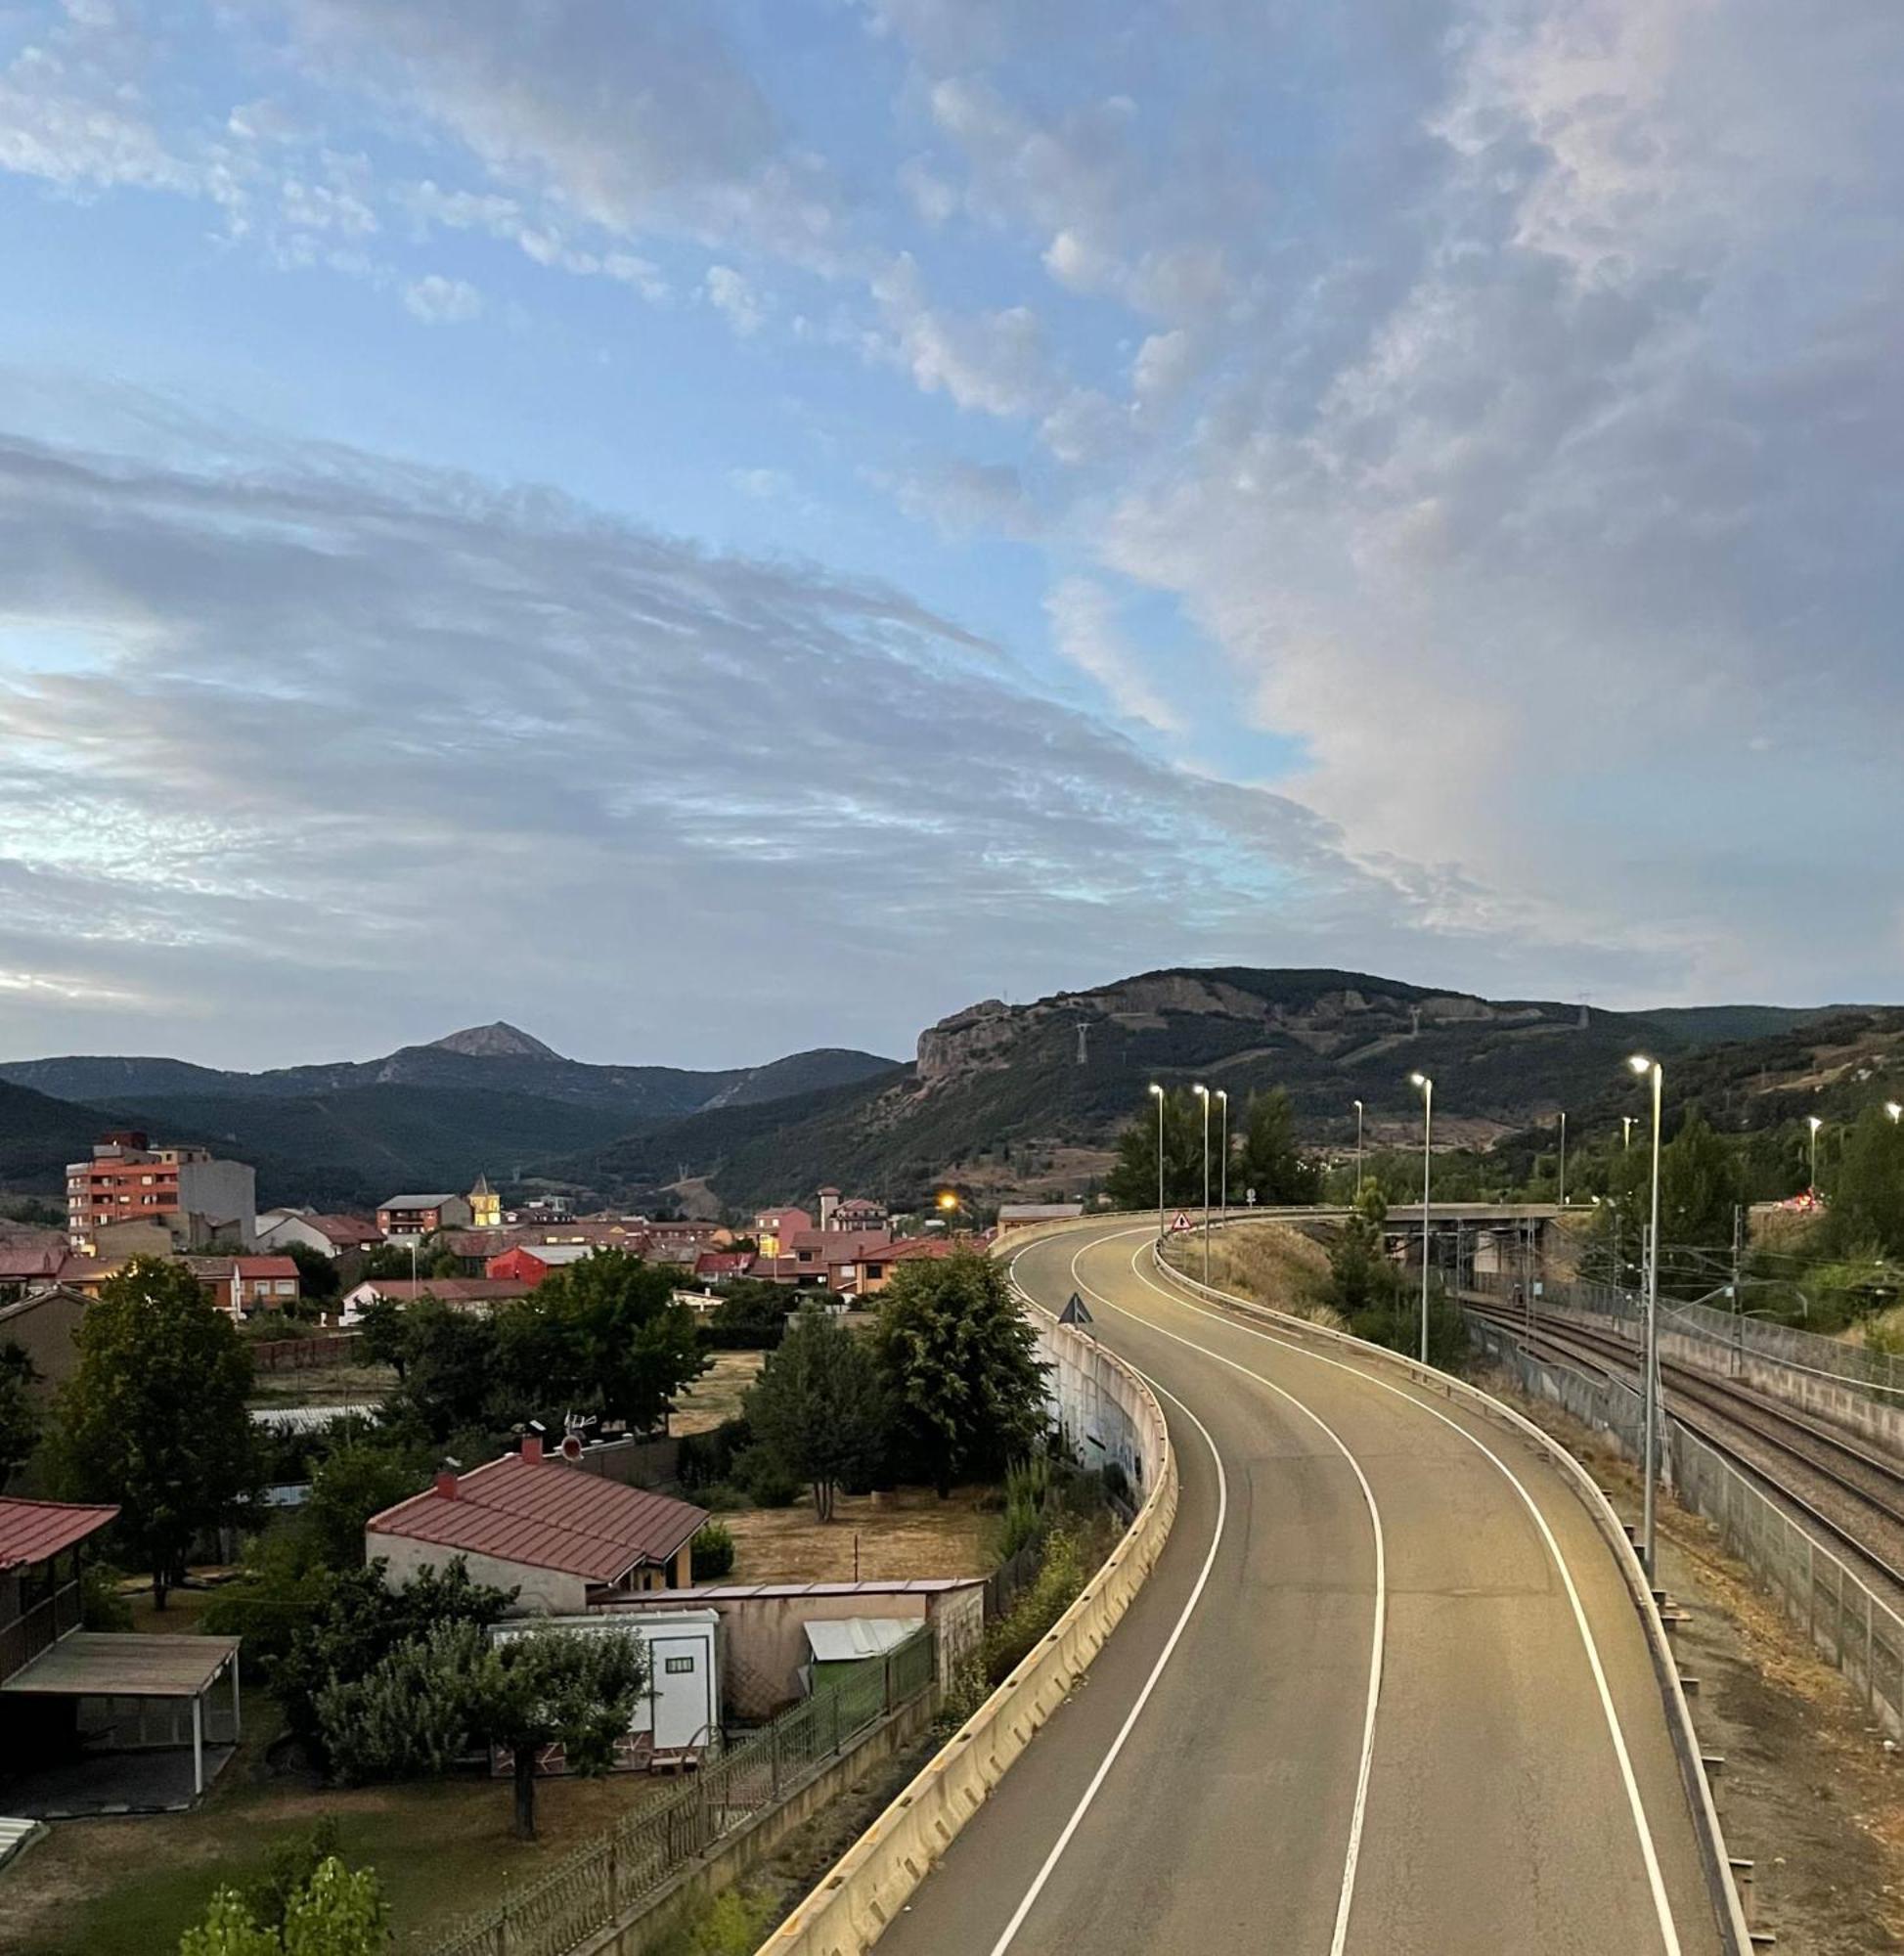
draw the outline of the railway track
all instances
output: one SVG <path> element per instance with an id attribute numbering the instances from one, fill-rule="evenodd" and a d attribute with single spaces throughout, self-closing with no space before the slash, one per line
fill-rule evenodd
<path id="1" fill-rule="evenodd" d="M 1661 1359 L 1660 1369 L 1664 1410 L 1721 1455 L 1751 1476 L 1836 1544 L 1847 1549 L 1904 1596 L 1904 1470 L 1818 1422 L 1694 1367 Z M 1631 1385 L 1640 1377 L 1640 1355 L 1631 1340 L 1550 1312 L 1534 1314 L 1530 1331 L 1526 1308 L 1464 1297 L 1467 1311 L 1515 1334 L 1524 1344 Z"/>

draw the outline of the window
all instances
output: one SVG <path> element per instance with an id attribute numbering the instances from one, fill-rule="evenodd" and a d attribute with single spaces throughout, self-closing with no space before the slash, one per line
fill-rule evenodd
<path id="1" fill-rule="evenodd" d="M 665 1674 L 691 1674 L 695 1668 L 695 1659 L 691 1656 L 666 1657 L 664 1664 Z"/>

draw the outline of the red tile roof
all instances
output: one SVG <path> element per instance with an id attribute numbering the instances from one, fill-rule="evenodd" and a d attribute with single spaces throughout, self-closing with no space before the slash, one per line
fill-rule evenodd
<path id="1" fill-rule="evenodd" d="M 510 1453 L 460 1477 L 454 1497 L 428 1490 L 370 1519 L 367 1533 L 420 1540 L 455 1550 L 569 1574 L 597 1582 L 612 1582 L 642 1563 L 666 1563 L 709 1518 L 705 1511 L 665 1495 L 622 1486 L 557 1461 L 532 1462 Z"/>
<path id="2" fill-rule="evenodd" d="M 365 1289 L 390 1302 L 402 1304 L 429 1296 L 445 1304 L 500 1303 L 528 1296 L 531 1286 L 523 1281 L 498 1278 L 425 1278 L 365 1279 L 350 1288 L 347 1297 Z"/>
<path id="3" fill-rule="evenodd" d="M 315 1214 L 301 1219 L 311 1228 L 323 1235 L 339 1248 L 363 1247 L 381 1242 L 382 1234 L 374 1222 L 348 1216 Z"/>
<path id="4" fill-rule="evenodd" d="M 0 1281 L 10 1282 L 56 1276 L 68 1255 L 66 1248 L 15 1248 L 0 1244 Z"/>
<path id="5" fill-rule="evenodd" d="M 44 1561 L 95 1533 L 114 1519 L 120 1511 L 113 1505 L 83 1505 L 37 1500 L 0 1497 L 0 1572 Z"/>

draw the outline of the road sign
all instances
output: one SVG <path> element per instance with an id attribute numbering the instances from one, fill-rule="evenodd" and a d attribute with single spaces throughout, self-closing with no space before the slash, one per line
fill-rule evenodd
<path id="1" fill-rule="evenodd" d="M 1058 1317 L 1061 1323 L 1080 1326 L 1093 1322 L 1091 1314 L 1079 1294 L 1074 1292 Z"/>
<path id="2" fill-rule="evenodd" d="M 1177 1212 L 1170 1226 L 1170 1233 L 1180 1233 L 1188 1231 L 1192 1226 L 1186 1215 L 1182 1212 Z"/>

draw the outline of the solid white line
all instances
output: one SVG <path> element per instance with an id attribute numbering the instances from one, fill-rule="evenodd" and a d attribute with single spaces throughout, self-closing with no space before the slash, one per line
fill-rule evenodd
<path id="1" fill-rule="evenodd" d="M 1256 1338 L 1342 1371 L 1407 1401 L 1442 1423 L 1473 1445 L 1494 1465 L 1514 1489 L 1535 1524 L 1565 1586 L 1597 1691 L 1640 1845 L 1662 1942 L 1668 1956 L 1680 1956 L 1681 1948 L 1653 1836 L 1598 1648 L 1568 1563 L 1541 1510 L 1518 1476 L 1475 1433 L 1412 1393 L 1360 1368 L 1194 1303 L 1155 1282 L 1139 1267 L 1140 1250 L 1132 1256 L 1131 1268 L 1142 1283 L 1169 1302 Z"/>
<path id="2" fill-rule="evenodd" d="M 1116 1736 L 1038 1873 L 992 1948 L 991 1956 L 1000 1956 L 1008 1949 L 1086 1814 L 1121 1753 L 1170 1661 L 1205 1591 L 1224 1531 L 1227 1511 L 1227 1482 L 1220 1454 L 1206 1426 L 1184 1402 L 1152 1380 L 1150 1387 L 1174 1404 L 1197 1429 L 1209 1447 L 1218 1477 L 1218 1510 L 1215 1529 L 1202 1566 L 1189 1596 Z"/>
<path id="3" fill-rule="evenodd" d="M 1214 1353 L 1154 1324 L 1148 1328 L 1200 1352 L 1274 1392 L 1316 1426 L 1344 1457 L 1355 1477 L 1371 1522 L 1375 1560 L 1375 1592 L 1368 1677 L 1361 1741 L 1348 1841 L 1330 1946 L 1330 1956 L 1343 1956 L 1346 1946 L 1366 1814 L 1376 1720 L 1379 1705 L 1385 1654 L 1387 1604 L 1386 1544 L 1380 1513 L 1370 1486 L 1358 1461 L 1337 1433 L 1319 1415 L 1284 1388 L 1220 1354 Z M 1118 1741 L 1041 1873 L 1041 1875 L 991 1956 L 1000 1956 L 1068 1842 L 1119 1749 L 1142 1703 L 1141 1697 Z M 1073 1282 L 1107 1308 L 1133 1316 L 1085 1280 L 1077 1266 L 1085 1251 L 1112 1238 L 1097 1238 L 1080 1248 L 1070 1261 Z M 1165 1393 L 1165 1389 L 1151 1379 L 1154 1390 Z M 1207 1442 L 1211 1438 L 1198 1421 Z M 1016 1258 L 1012 1265 L 1015 1279 Z"/>

